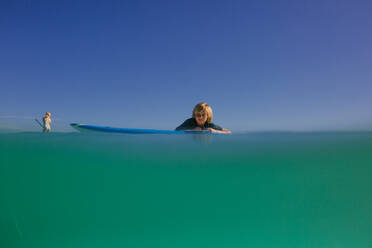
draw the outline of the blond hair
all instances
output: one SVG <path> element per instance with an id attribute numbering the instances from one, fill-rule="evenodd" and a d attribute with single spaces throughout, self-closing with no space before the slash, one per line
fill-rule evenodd
<path id="1" fill-rule="evenodd" d="M 213 113 L 211 107 L 205 102 L 200 102 L 202 103 L 198 103 L 194 108 L 192 113 L 192 117 L 195 118 L 195 114 L 198 113 L 206 113 L 207 115 L 207 121 L 205 122 L 210 123 L 212 121 L 213 117 Z"/>

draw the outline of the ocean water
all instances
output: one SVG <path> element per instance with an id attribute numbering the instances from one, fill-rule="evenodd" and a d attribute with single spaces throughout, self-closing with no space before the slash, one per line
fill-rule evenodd
<path id="1" fill-rule="evenodd" d="M 324 133 L 258 133 L 234 135 L 115 135 L 72 133 L 30 133 L 0 134 L 0 248 L 24 247 L 31 248 L 90 247 L 214 247 L 314 247 L 319 248 L 372 247 L 372 133 L 364 132 Z"/>

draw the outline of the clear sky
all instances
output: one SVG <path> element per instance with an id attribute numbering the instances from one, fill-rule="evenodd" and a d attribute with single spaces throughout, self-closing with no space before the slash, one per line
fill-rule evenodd
<path id="1" fill-rule="evenodd" d="M 214 122 L 233 131 L 254 130 L 303 130 L 372 128 L 372 1 L 368 0 L 305 0 L 253 0 L 209 0 L 146 0 L 142 1 L 52 0 L 0 1 L 0 117 L 2 125 L 16 125 L 19 120 L 42 116 L 45 111 L 51 112 L 57 126 L 62 129 L 72 122 L 135 128 L 173 129 L 191 115 L 192 107 L 200 101 L 207 101 L 214 109 Z"/>

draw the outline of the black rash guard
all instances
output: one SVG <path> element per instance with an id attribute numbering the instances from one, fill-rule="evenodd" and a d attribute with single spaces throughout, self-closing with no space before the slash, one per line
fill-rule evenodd
<path id="1" fill-rule="evenodd" d="M 192 130 L 199 126 L 197 124 L 195 118 L 190 118 L 186 120 L 183 123 L 174 130 L 178 131 L 187 130 Z M 213 128 L 213 129 L 222 131 L 223 129 L 223 128 L 219 126 L 214 124 L 215 123 L 207 123 L 207 122 L 202 126 L 200 126 L 201 129 L 204 130 L 208 128 Z"/>

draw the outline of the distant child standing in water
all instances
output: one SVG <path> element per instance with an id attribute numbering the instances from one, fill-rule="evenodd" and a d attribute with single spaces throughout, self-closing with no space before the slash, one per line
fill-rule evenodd
<path id="1" fill-rule="evenodd" d="M 50 112 L 46 112 L 46 113 L 42 120 L 43 120 L 43 132 L 50 132 L 51 130 L 51 117 L 50 119 L 51 114 Z"/>
<path id="2" fill-rule="evenodd" d="M 179 126 L 175 129 L 176 131 L 191 130 L 195 131 L 196 130 L 201 130 L 208 131 L 212 133 L 225 133 L 230 134 L 231 132 L 230 131 L 212 123 L 213 113 L 211 108 L 207 103 L 203 102 L 201 102 L 194 107 L 192 114 L 192 118 L 190 118 L 186 120 Z"/>

